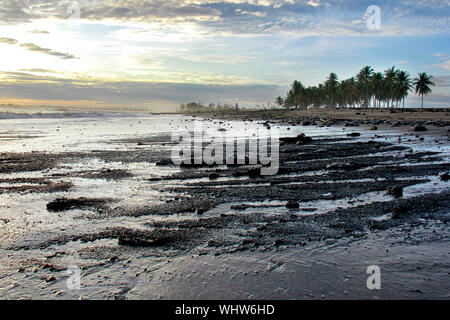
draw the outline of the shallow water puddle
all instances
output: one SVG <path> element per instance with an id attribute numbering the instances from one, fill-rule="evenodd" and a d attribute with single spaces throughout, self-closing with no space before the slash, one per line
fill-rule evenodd
<path id="1" fill-rule="evenodd" d="M 276 215 L 280 215 L 288 213 L 302 215 L 302 216 L 309 215 L 327 214 L 338 209 L 347 209 L 370 204 L 376 202 L 387 202 L 396 199 L 385 191 L 377 191 L 368 193 L 354 197 L 349 197 L 340 199 L 326 200 L 319 200 L 303 202 L 299 203 L 300 209 L 290 209 L 286 208 L 287 201 L 242 202 L 220 204 L 205 214 L 211 216 L 223 213 L 234 214 L 254 214 L 270 216 Z M 418 184 L 404 188 L 404 194 L 402 198 L 409 199 L 429 193 L 439 193 L 448 189 L 448 182 L 444 182 L 434 175 L 429 177 L 412 177 L 396 180 L 401 181 L 416 180 L 417 178 L 430 180 L 429 182 Z M 237 206 L 241 206 L 241 209 L 232 209 Z M 332 195 L 330 194 L 324 194 L 325 197 Z"/>

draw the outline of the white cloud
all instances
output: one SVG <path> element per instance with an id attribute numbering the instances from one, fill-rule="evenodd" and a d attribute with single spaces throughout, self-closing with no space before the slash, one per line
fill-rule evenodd
<path id="1" fill-rule="evenodd" d="M 433 65 L 447 70 L 450 70 L 450 60 L 447 60 L 443 62 L 444 63 Z"/>
<path id="2" fill-rule="evenodd" d="M 200 0 L 90 0 L 79 0 L 81 18 L 86 20 L 109 23 L 113 22 L 142 23 L 146 24 L 163 23 L 167 25 L 179 25 L 182 29 L 184 23 L 195 23 L 206 32 L 227 35 L 263 34 L 267 32 L 284 33 L 294 33 L 306 35 L 353 35 L 370 34 L 361 19 L 368 5 L 364 2 L 353 0 L 342 1 L 322 0 Z M 422 2 L 409 0 L 392 1 L 382 0 L 377 4 L 381 7 L 383 25 L 378 35 L 406 35 L 449 33 L 449 4 L 447 0 Z M 65 20 L 69 17 L 67 10 L 71 1 L 27 0 L 3 0 L 0 9 L 0 24 L 12 24 L 54 18 Z M 229 12 L 236 12 L 232 16 Z"/>
<path id="3" fill-rule="evenodd" d="M 307 3 L 309 5 L 315 7 L 319 7 L 320 5 L 320 1 L 309 0 Z"/>

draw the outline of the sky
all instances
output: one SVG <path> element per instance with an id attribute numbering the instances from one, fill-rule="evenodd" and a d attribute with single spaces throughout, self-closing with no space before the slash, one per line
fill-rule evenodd
<path id="1" fill-rule="evenodd" d="M 392 66 L 408 71 L 413 78 L 420 72 L 426 72 L 434 76 L 435 87 L 432 94 L 424 100 L 427 106 L 450 106 L 450 0 L 415 1 L 411 0 L 356 1 L 352 0 L 152 0 L 75 0 L 0 0 L 0 104 L 102 107 L 117 107 L 130 106 L 163 110 L 173 109 L 181 103 L 191 102 L 233 104 L 237 101 L 244 107 L 272 104 L 277 96 L 284 96 L 293 80 L 299 80 L 307 86 L 321 84 L 331 72 L 336 72 L 341 80 L 354 76 L 364 65 L 370 65 L 377 71 L 383 71 Z M 420 99 L 412 92 L 406 104 L 414 108 L 420 104 Z M 379 13 L 368 9 L 378 7 Z"/>

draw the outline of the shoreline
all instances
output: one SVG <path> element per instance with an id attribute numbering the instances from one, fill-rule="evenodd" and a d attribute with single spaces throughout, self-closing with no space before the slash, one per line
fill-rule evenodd
<path id="1" fill-rule="evenodd" d="M 394 124 L 398 126 L 405 125 L 423 124 L 427 123 L 441 127 L 450 127 L 450 109 L 425 109 L 422 111 L 419 109 L 392 110 L 388 109 L 344 109 L 340 110 L 320 109 L 311 109 L 309 110 L 252 110 L 228 111 L 184 112 L 177 113 L 186 115 L 207 118 L 229 120 L 240 120 L 279 121 L 283 123 L 292 123 L 301 124 L 302 121 L 316 122 L 320 125 L 333 125 L 342 124 L 350 121 L 356 124 Z"/>

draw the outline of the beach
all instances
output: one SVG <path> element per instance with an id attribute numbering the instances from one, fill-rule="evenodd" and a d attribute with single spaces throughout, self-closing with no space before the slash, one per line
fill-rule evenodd
<path id="1" fill-rule="evenodd" d="M 134 112 L 54 113 L 0 116 L 0 223 L 2 227 L 0 250 L 0 298 L 5 299 L 349 299 L 448 299 L 450 290 L 449 197 L 449 117 L 448 111 L 363 110 L 275 110 L 154 114 Z M 280 133 L 279 168 L 276 175 L 262 176 L 255 165 L 174 165 L 171 156 L 174 132 L 192 132 L 199 121 L 212 136 L 222 132 L 239 138 L 261 139 L 247 133 L 264 128 L 276 129 Z M 381 268 L 381 290 L 369 290 L 366 284 L 368 267 L 374 265 Z M 67 284 L 78 271 L 81 285 L 74 289 Z"/>

